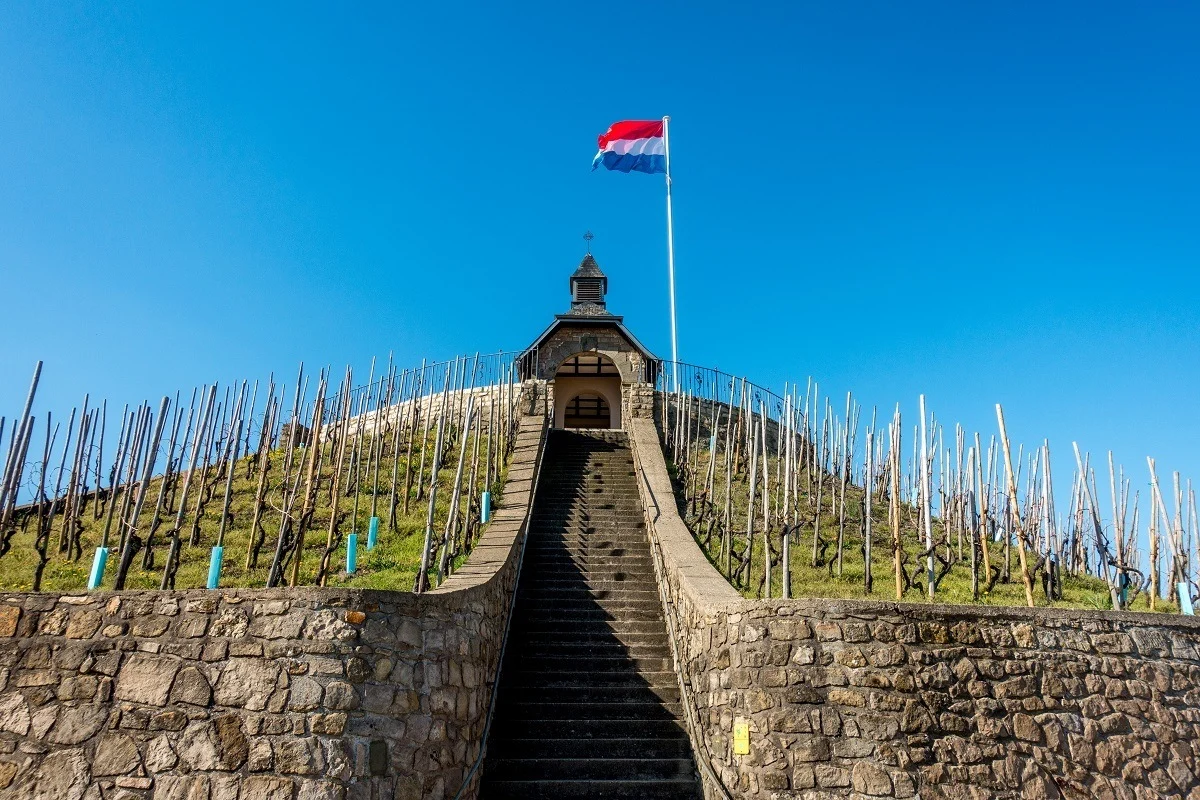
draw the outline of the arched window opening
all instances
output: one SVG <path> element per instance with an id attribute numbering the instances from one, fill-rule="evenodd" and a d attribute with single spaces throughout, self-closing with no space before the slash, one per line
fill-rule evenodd
<path id="1" fill-rule="evenodd" d="M 619 376 L 619 371 L 613 361 L 600 353 L 587 352 L 574 355 L 564 360 L 556 372 L 556 377 L 563 376 Z"/>
<path id="2" fill-rule="evenodd" d="M 611 427 L 611 410 L 607 401 L 604 397 L 592 394 L 582 394 L 574 397 L 567 404 L 564 415 L 564 427 L 579 429 L 606 429 Z"/>

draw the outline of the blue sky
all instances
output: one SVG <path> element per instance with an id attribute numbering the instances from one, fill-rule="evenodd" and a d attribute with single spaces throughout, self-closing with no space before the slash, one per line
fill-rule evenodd
<path id="1" fill-rule="evenodd" d="M 582 255 L 584 230 L 611 282 L 610 307 L 659 355 L 669 355 L 662 177 L 589 172 L 596 137 L 614 120 L 672 115 L 681 358 L 776 385 L 813 375 L 825 390 L 914 415 L 920 392 L 942 420 L 994 433 L 994 403 L 1004 403 L 1012 436 L 1032 444 L 1049 437 L 1060 476 L 1071 474 L 1070 441 L 1099 454 L 1109 447 L 1143 486 L 1146 455 L 1200 480 L 1200 301 L 1197 180 L 1200 176 L 1200 9 L 1188 3 L 878 3 L 762 4 L 752 11 L 708 3 L 643 4 L 631 15 L 575 4 L 362 4 L 337 9 L 306 4 L 6 3 L 0 8 L 0 271 L 8 301 L 0 348 L 0 413 L 18 413 L 34 361 L 47 361 L 38 410 L 70 411 L 86 390 L 120 405 L 210 381 L 293 373 L 297 363 L 358 367 L 393 350 L 401 363 L 528 344 L 567 302 L 566 279 Z"/>

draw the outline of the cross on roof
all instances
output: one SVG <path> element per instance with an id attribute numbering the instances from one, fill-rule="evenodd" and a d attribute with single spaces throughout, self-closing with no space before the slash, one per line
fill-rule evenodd
<path id="1" fill-rule="evenodd" d="M 587 254 L 590 254 L 590 249 L 591 241 L 595 238 L 589 229 L 585 233 L 583 237 L 586 243 L 587 249 Z"/>

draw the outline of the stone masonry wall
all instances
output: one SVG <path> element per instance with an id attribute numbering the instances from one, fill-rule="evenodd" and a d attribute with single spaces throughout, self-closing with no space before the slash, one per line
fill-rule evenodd
<path id="1" fill-rule="evenodd" d="M 644 418 L 648 419 L 653 418 L 655 397 L 654 384 L 640 382 L 623 385 L 623 402 L 626 410 L 625 414 L 626 418 Z"/>
<path id="2" fill-rule="evenodd" d="M 599 352 L 613 361 L 619 371 L 623 384 L 645 380 L 646 363 L 640 352 L 612 326 L 604 325 L 589 327 L 565 324 L 539 345 L 537 353 L 537 377 L 547 380 L 553 379 L 557 369 L 566 358 L 583 352 Z"/>
<path id="3" fill-rule="evenodd" d="M 720 786 L 705 786 L 708 797 L 765 798 L 897 797 L 952 798 L 1200 798 L 1200 623 L 1193 619 L 1146 614 L 1013 608 L 989 608 L 831 600 L 751 601 L 741 599 L 707 561 L 678 516 L 653 424 L 638 420 L 632 433 L 659 567 L 665 579 L 676 626 L 687 693 L 698 720 L 692 743 L 719 778 Z M 733 754 L 733 727 L 740 720 L 750 724 L 750 753 Z"/>
<path id="4" fill-rule="evenodd" d="M 328 589 L 107 592 L 73 595 L 0 593 L 0 798 L 43 800 L 391 800 L 453 797 L 477 756 L 497 665 L 544 427 L 541 416 L 523 419 L 501 507 L 465 566 L 438 590 L 419 596 L 403 591 Z"/>

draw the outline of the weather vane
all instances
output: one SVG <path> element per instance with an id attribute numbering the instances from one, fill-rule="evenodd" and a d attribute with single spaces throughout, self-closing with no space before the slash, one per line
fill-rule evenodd
<path id="1" fill-rule="evenodd" d="M 587 254 L 591 255 L 590 254 L 590 249 L 591 241 L 595 238 L 589 229 L 585 233 L 583 237 L 586 243 L 587 249 Z"/>

